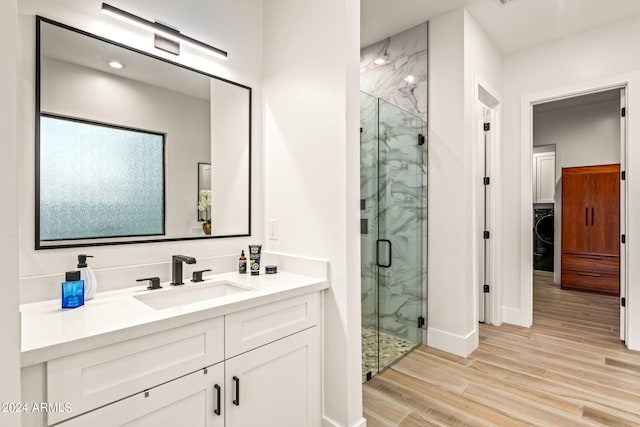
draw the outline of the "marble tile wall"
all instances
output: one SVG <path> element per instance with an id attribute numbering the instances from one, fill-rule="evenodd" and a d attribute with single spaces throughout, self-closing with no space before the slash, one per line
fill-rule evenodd
<path id="1" fill-rule="evenodd" d="M 367 234 L 362 234 L 362 305 L 363 327 L 375 327 L 379 324 L 381 331 L 417 342 L 422 342 L 422 332 L 416 328 L 417 315 L 425 305 L 426 291 L 427 145 L 417 146 L 416 133 L 426 134 L 427 104 L 427 24 L 424 23 L 361 50 L 361 91 L 371 95 L 361 94 L 361 194 L 366 204 L 361 217 L 368 220 Z M 380 287 L 376 283 L 375 254 L 377 236 L 390 239 L 393 245 L 393 263 L 390 269 L 380 269 Z M 378 58 L 384 58 L 386 62 L 381 65 L 373 63 Z M 378 103 L 375 98 L 380 98 L 380 111 L 376 108 Z M 378 171 L 377 160 L 384 166 Z M 378 154 L 378 137 L 380 137 L 380 151 Z M 381 292 L 378 305 L 377 292 Z"/>

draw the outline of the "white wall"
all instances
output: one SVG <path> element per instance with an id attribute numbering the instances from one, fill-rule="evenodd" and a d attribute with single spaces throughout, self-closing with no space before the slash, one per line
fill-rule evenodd
<path id="1" fill-rule="evenodd" d="M 428 345 L 464 356 L 470 354 L 477 345 L 477 293 L 475 289 L 475 280 L 477 268 L 477 240 L 482 234 L 476 227 L 477 187 L 476 179 L 480 177 L 477 167 L 476 133 L 474 108 L 476 104 L 476 89 L 478 82 L 487 82 L 490 88 L 502 88 L 501 57 L 496 48 L 466 10 L 459 9 L 430 21 L 429 29 L 429 87 L 430 91 L 429 118 L 429 182 L 428 331 Z"/>
<path id="2" fill-rule="evenodd" d="M 61 273 L 74 266 L 77 253 L 87 252 L 96 257 L 91 261 L 94 268 L 102 268 L 163 262 L 169 262 L 172 254 L 182 253 L 197 257 L 236 253 L 249 244 L 259 242 L 262 237 L 262 130 L 261 92 L 262 72 L 262 0 L 244 0 L 229 2 L 218 0 L 207 2 L 195 1 L 188 7 L 176 2 L 158 2 L 151 0 L 122 0 L 117 6 L 148 19 L 156 19 L 177 27 L 186 34 L 229 51 L 229 61 L 221 61 L 185 47 L 178 58 L 153 49 L 149 33 L 108 17 L 100 12 L 101 2 L 95 0 L 79 2 L 75 0 L 20 0 L 18 7 L 18 44 L 19 60 L 18 83 L 19 92 L 18 121 L 19 140 L 23 142 L 18 153 L 19 171 L 20 250 L 21 276 L 28 271 L 43 274 Z M 32 240 L 34 188 L 29 183 L 33 182 L 34 170 L 34 85 L 35 13 L 167 58 L 224 78 L 252 87 L 254 100 L 252 113 L 253 133 L 252 162 L 253 166 L 252 183 L 252 237 L 100 247 L 85 249 L 66 249 L 35 251 Z M 164 269 L 159 275 L 168 280 Z"/>
<path id="3" fill-rule="evenodd" d="M 4 205 L 0 212 L 0 270 L 3 276 L 3 282 L 0 288 L 0 320 L 2 335 L 2 344 L 0 350 L 0 402 L 20 402 L 20 318 L 18 308 L 18 246 L 17 171 L 18 165 L 16 161 L 17 131 L 16 121 L 17 117 L 16 106 L 17 102 L 16 73 L 17 63 L 16 14 L 16 0 L 8 0 L 0 3 L 0 35 L 4 43 L 3 59 L 0 63 L 0 132 L 2 136 L 2 156 L 0 156 L 0 192 Z M 9 427 L 20 426 L 20 414 L 0 412 L 0 425 Z"/>
<path id="4" fill-rule="evenodd" d="M 620 163 L 620 103 L 618 99 L 613 101 L 593 103 L 574 107 L 540 111 L 534 106 L 533 123 L 533 146 L 542 146 L 555 144 L 555 192 L 554 215 L 554 282 L 560 284 L 562 219 L 562 168 L 567 167 Z"/>
<path id="5" fill-rule="evenodd" d="M 521 110 L 521 104 L 530 99 L 544 99 L 562 93 L 582 92 L 594 87 L 609 87 L 620 84 L 628 84 L 628 108 L 631 113 L 640 96 L 640 56 L 632 54 L 640 42 L 640 18 L 636 17 L 550 43 L 506 57 L 504 73 L 503 136 L 503 202 L 504 292 L 503 309 L 523 313 L 530 309 L 530 295 L 521 294 L 521 284 L 530 279 L 521 267 L 531 263 L 531 259 L 523 256 L 531 236 L 531 217 L 530 208 L 521 197 L 523 190 L 531 185 L 530 181 L 521 183 L 521 170 L 531 159 L 524 159 L 522 153 L 528 151 L 522 144 L 521 117 L 526 120 L 529 113 Z M 633 140 L 640 134 L 640 119 L 631 114 L 628 119 L 628 207 L 630 214 L 628 232 L 631 237 L 640 227 L 640 217 L 632 213 L 640 211 L 640 193 L 635 187 L 639 185 L 637 180 L 633 180 L 633 170 L 640 170 L 640 145 Z M 640 265 L 630 262 L 628 305 L 630 313 L 629 347 L 640 349 L 640 330 L 633 325 L 640 325 L 640 312 L 630 312 L 634 307 L 640 307 Z M 630 237 L 627 244 L 630 261 L 640 253 L 639 243 Z M 510 317 L 510 322 L 526 326 L 530 318 L 523 315 Z"/>
<path id="6" fill-rule="evenodd" d="M 165 145 L 165 168 L 166 184 L 165 204 L 166 238 L 183 237 L 192 235 L 192 228 L 201 226 L 197 221 L 197 196 L 198 162 L 211 162 L 210 104 L 207 100 L 104 72 L 45 57 L 41 63 L 41 110 L 46 112 L 162 133 L 166 134 Z M 40 273 L 29 269 L 34 265 L 24 259 L 21 265 L 21 275 L 32 275 Z M 35 184 L 28 182 L 30 187 Z"/>
<path id="7" fill-rule="evenodd" d="M 359 2 L 350 0 L 329 0 L 321 3 L 308 0 L 271 0 L 265 11 L 264 46 L 265 220 L 275 219 L 279 220 L 279 240 L 265 240 L 268 250 L 329 259 L 331 287 L 324 297 L 324 379 L 323 426 L 349 426 L 362 425 L 360 354 L 361 337 L 360 323 L 359 180 L 359 42 Z"/>

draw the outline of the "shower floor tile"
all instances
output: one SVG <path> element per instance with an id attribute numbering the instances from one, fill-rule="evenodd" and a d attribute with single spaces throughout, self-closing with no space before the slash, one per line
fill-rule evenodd
<path id="1" fill-rule="evenodd" d="M 370 372 L 374 375 L 378 372 L 378 339 L 380 347 L 380 368 L 382 369 L 391 364 L 418 345 L 417 343 L 380 332 L 379 337 L 376 330 L 368 328 L 362 328 L 362 374 L 363 382 L 365 382 L 367 373 Z"/>

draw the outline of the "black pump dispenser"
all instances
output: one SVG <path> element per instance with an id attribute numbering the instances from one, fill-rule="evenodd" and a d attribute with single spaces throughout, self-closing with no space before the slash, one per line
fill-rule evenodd
<path id="1" fill-rule="evenodd" d="M 80 254 L 79 256 L 78 254 L 78 263 L 77 267 L 80 268 L 84 268 L 88 266 L 86 260 L 87 258 L 91 258 L 94 256 L 84 254 Z"/>

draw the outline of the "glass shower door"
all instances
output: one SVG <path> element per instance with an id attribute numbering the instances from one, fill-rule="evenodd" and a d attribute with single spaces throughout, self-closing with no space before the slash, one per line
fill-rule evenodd
<path id="1" fill-rule="evenodd" d="M 423 126 L 421 119 L 393 105 L 361 92 L 361 253 L 363 382 L 377 373 L 422 342 L 422 334 L 418 323 L 423 314 L 422 281 L 422 200 L 423 195 L 422 148 L 418 143 Z"/>
<path id="2" fill-rule="evenodd" d="M 422 149 L 419 139 L 423 129 L 422 119 L 380 99 L 378 104 L 378 238 L 377 242 L 378 324 L 379 370 L 383 369 L 422 342 L 422 333 L 418 323 L 422 317 L 422 196 Z"/>

